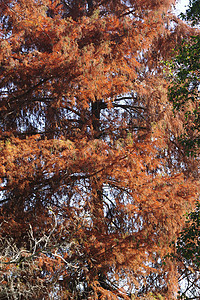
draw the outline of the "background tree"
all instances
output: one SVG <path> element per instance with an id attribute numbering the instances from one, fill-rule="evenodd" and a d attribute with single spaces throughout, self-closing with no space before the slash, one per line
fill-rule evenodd
<path id="1" fill-rule="evenodd" d="M 200 221 L 200 206 L 197 202 L 196 210 L 188 214 L 186 225 L 178 238 L 176 246 L 176 253 L 175 257 L 180 263 L 180 267 L 182 274 L 182 287 L 180 295 L 182 299 L 198 299 L 200 295 L 199 283 L 199 279 L 200 273 L 199 275 L 200 257 L 200 246 L 199 248 L 200 240 L 200 227 L 199 229 Z"/>
<path id="2" fill-rule="evenodd" d="M 185 129 L 184 133 L 180 138 L 181 141 L 188 154 L 196 154 L 200 151 L 198 149 L 200 144 L 199 129 L 200 120 L 199 101 L 199 83 L 200 79 L 199 75 L 200 63 L 200 39 L 198 26 L 199 25 L 200 11 L 200 4 L 199 0 L 195 1 L 190 1 L 190 5 L 184 16 L 182 13 L 182 17 L 193 25 L 197 25 L 196 32 L 188 39 L 183 40 L 181 46 L 177 48 L 177 52 L 171 66 L 173 70 L 173 83 L 170 89 L 169 97 L 173 104 L 175 112 L 180 110 L 184 111 L 185 116 L 185 120 L 184 125 Z"/>
<path id="3" fill-rule="evenodd" d="M 183 148 L 187 155 L 196 155 L 196 161 L 198 161 L 200 140 L 199 133 L 200 125 L 199 96 L 200 80 L 199 76 L 200 62 L 200 39 L 198 25 L 199 25 L 200 11 L 200 1 L 191 1 L 185 15 L 183 13 L 181 17 L 197 28 L 195 33 L 188 39 L 183 40 L 181 46 L 177 48 L 176 55 L 171 65 L 173 74 L 172 76 L 173 80 L 169 95 L 174 107 L 174 114 L 178 114 L 181 110 L 185 118 L 184 125 L 185 130 L 180 137 L 180 141 L 183 145 Z M 180 296 L 181 299 L 197 299 L 200 297 L 199 282 L 199 266 L 200 262 L 199 251 L 199 226 L 200 222 L 199 215 L 199 202 L 197 202 L 195 211 L 188 213 L 187 220 L 185 227 L 181 232 L 176 243 L 175 252 L 174 256 L 179 263 L 179 268 L 181 276 L 180 278 L 182 282 Z"/>
<path id="4" fill-rule="evenodd" d="M 0 130 L 1 150 L 0 165 L 1 187 L 1 271 L 1 297 L 5 299 L 130 299 L 134 297 L 153 297 L 149 292 L 171 299 L 175 298 L 178 287 L 176 267 L 170 262 L 163 264 L 163 258 L 169 250 L 169 245 L 184 225 L 182 216 L 188 207 L 194 207 L 198 191 L 198 181 L 195 177 L 198 171 L 198 163 L 192 158 L 187 158 L 175 138 L 184 130 L 182 117 L 173 118 L 167 96 L 167 84 L 163 75 L 161 61 L 168 58 L 170 51 L 183 37 L 193 32 L 185 24 L 168 13 L 173 1 L 88 1 L 7 0 L 0 3 L 1 22 L 0 85 Z"/>

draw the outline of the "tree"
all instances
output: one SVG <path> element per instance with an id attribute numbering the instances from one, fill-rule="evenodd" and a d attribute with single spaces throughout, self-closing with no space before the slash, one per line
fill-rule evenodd
<path id="1" fill-rule="evenodd" d="M 200 240 L 199 228 L 200 226 L 200 204 L 197 203 L 195 211 L 189 213 L 187 219 L 186 226 L 180 234 L 177 241 L 176 248 L 176 253 L 174 256 L 180 263 L 180 269 L 182 269 L 182 282 L 184 279 L 184 289 L 182 289 L 181 298 L 184 299 L 198 299 L 200 295 L 199 283 L 199 279 L 200 273 L 199 275 L 200 257 L 200 246 L 199 248 Z"/>
<path id="2" fill-rule="evenodd" d="M 170 243 L 182 228 L 183 224 L 182 216 L 188 206 L 192 208 L 197 198 L 198 181 L 194 178 L 199 165 L 193 159 L 185 156 L 175 138 L 182 129 L 182 117 L 174 119 L 167 98 L 167 83 L 162 74 L 163 69 L 161 61 L 168 58 L 169 52 L 181 39 L 180 32 L 186 37 L 192 31 L 179 20 L 167 13 L 173 1 L 95 1 L 7 0 L 0 3 L 1 21 L 0 129 L 1 150 L 0 165 L 1 187 L 1 244 L 1 285 L 0 289 L 2 299 L 124 299 L 162 297 L 172 299 L 176 297 L 177 283 L 177 272 L 170 259 L 166 265 L 162 261 L 168 251 Z M 172 19 L 176 26 L 169 26 Z"/>
<path id="3" fill-rule="evenodd" d="M 190 0 L 188 9 L 187 9 L 185 14 L 182 13 L 181 16 L 183 19 L 187 21 L 192 23 L 192 26 L 198 25 L 199 21 L 200 10 L 199 1 L 200 0 Z"/>
<path id="4" fill-rule="evenodd" d="M 181 46 L 176 48 L 176 55 L 171 64 L 172 70 L 172 84 L 169 91 L 169 99 L 173 102 L 174 112 L 178 114 L 181 109 L 185 118 L 184 125 L 184 133 L 180 136 L 180 140 L 188 156 L 191 155 L 199 156 L 200 136 L 199 137 L 200 124 L 199 97 L 199 87 L 200 47 L 200 39 L 198 26 L 199 24 L 200 0 L 192 0 L 184 16 L 182 13 L 182 18 L 194 25 L 198 25 L 195 33 L 188 39 L 183 40 Z M 184 228 L 180 233 L 177 242 L 172 244 L 175 245 L 173 257 L 179 262 L 179 269 L 181 274 L 182 287 L 180 293 L 180 299 L 198 299 L 200 295 L 199 284 L 199 266 L 200 262 L 199 251 L 199 221 L 200 205 L 198 200 L 195 210 L 187 214 L 187 220 Z"/>
<path id="5" fill-rule="evenodd" d="M 176 111 L 183 110 L 185 114 L 185 130 L 184 134 L 180 138 L 180 139 L 187 151 L 187 154 L 197 154 L 200 143 L 199 131 L 200 127 L 199 95 L 199 84 L 200 76 L 199 78 L 200 58 L 200 39 L 199 30 L 198 27 L 196 31 L 189 39 L 183 40 L 181 46 L 177 48 L 177 52 L 175 57 L 172 61 L 171 66 L 173 70 L 173 82 L 171 87 L 169 91 L 169 99 L 173 102 L 174 110 Z M 181 14 L 183 18 L 188 21 L 191 21 L 192 25 L 198 25 L 199 21 L 199 10 L 200 4 L 199 0 L 194 1 L 190 1 L 190 5 L 185 15 Z"/>

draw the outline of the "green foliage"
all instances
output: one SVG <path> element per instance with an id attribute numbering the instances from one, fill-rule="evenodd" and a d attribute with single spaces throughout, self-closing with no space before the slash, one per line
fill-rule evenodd
<path id="1" fill-rule="evenodd" d="M 179 110 L 186 102 L 191 100 L 193 102 L 197 100 L 198 94 L 198 87 L 200 78 L 200 74 L 198 73 L 200 66 L 200 36 L 192 36 L 188 42 L 184 40 L 178 50 L 178 52 L 170 66 L 174 71 L 173 85 L 169 88 L 169 98 L 173 103 L 175 109 Z M 193 112 L 196 113 L 196 111 Z"/>
<path id="2" fill-rule="evenodd" d="M 200 105 L 199 101 L 200 77 L 200 35 L 195 35 L 186 40 L 183 40 L 180 46 L 176 51 L 176 54 L 173 60 L 168 64 L 170 71 L 170 75 L 172 78 L 172 83 L 169 89 L 169 99 L 173 104 L 174 112 L 179 111 L 184 111 L 185 117 L 185 133 L 180 137 L 180 141 L 183 145 L 188 155 L 190 154 L 193 155 L 200 146 Z M 194 0 L 190 2 L 189 10 L 188 8 L 185 15 L 181 15 L 183 19 L 192 21 L 192 25 L 197 25 L 199 21 L 200 11 L 200 0 Z"/>
<path id="3" fill-rule="evenodd" d="M 174 59 L 166 65 L 170 68 L 171 84 L 168 96 L 173 105 L 174 115 L 178 112 L 183 112 L 185 119 L 184 126 L 185 132 L 179 138 L 187 155 L 196 155 L 200 148 L 200 101 L 199 97 L 200 89 L 200 35 L 198 34 L 187 39 L 183 40 L 180 46 L 176 50 Z M 199 299 L 199 284 L 198 280 L 200 265 L 200 203 L 197 202 L 195 211 L 188 213 L 186 223 L 184 228 L 177 239 L 177 243 L 174 242 L 170 245 L 176 250 L 172 254 L 168 255 L 172 260 L 176 259 L 180 264 L 180 268 L 185 276 L 179 280 L 183 280 L 183 290 L 179 291 L 178 299 Z M 199 24 L 200 12 L 200 0 L 190 0 L 190 3 L 185 15 L 181 14 L 182 18 L 187 21 L 191 21 L 191 25 L 194 26 Z"/>
<path id="4" fill-rule="evenodd" d="M 199 269 L 200 265 L 200 204 L 198 201 L 196 208 L 196 210 L 188 214 L 185 228 L 184 228 L 179 237 L 177 241 L 176 250 L 177 248 L 177 254 L 179 255 L 190 265 L 192 264 L 193 268 L 195 268 Z"/>
<path id="5" fill-rule="evenodd" d="M 171 249 L 173 249 L 171 253 L 165 256 L 166 259 L 171 259 L 173 263 L 176 261 L 179 263 L 179 272 L 183 274 L 179 279 L 179 283 L 181 288 L 178 292 L 177 299 L 182 299 L 186 300 L 195 299 L 200 299 L 199 277 L 200 265 L 200 204 L 199 200 L 196 204 L 196 209 L 193 211 L 187 214 L 185 226 L 180 233 L 178 238 L 176 242 L 175 241 L 171 242 Z"/>
<path id="6" fill-rule="evenodd" d="M 200 1 L 198 0 L 190 0 L 189 4 L 189 8 L 186 10 L 186 14 L 181 14 L 181 16 L 184 20 L 191 21 L 193 26 L 198 24 L 199 20 L 200 12 Z"/>

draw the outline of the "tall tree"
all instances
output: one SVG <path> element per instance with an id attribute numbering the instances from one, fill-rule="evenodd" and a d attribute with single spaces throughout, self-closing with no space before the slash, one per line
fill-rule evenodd
<path id="1" fill-rule="evenodd" d="M 167 98 L 167 85 L 162 73 L 161 60 L 166 59 L 170 49 L 181 39 L 180 32 L 184 35 L 190 34 L 188 27 L 168 13 L 173 1 L 131 0 L 126 2 L 118 0 L 98 1 L 7 0 L 0 3 L 1 22 L 0 85 L 0 130 L 1 150 L 0 165 L 1 187 L 1 228 L 0 232 L 1 270 L 1 298 L 8 299 L 130 299 L 135 296 L 148 298 L 148 293 L 161 294 L 167 299 L 175 299 L 177 287 L 177 271 L 171 263 L 163 264 L 163 258 L 169 250 L 169 244 L 181 229 L 183 224 L 182 216 L 188 206 L 193 207 L 197 196 L 198 184 L 194 175 L 198 167 L 191 158 L 187 158 L 174 141 L 176 136 L 182 129 L 182 117 L 174 119 Z M 171 19 L 177 26 L 171 26 Z"/>

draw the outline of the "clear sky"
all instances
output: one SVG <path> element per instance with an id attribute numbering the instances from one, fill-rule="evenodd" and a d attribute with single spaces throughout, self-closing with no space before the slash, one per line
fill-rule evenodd
<path id="1" fill-rule="evenodd" d="M 181 13 L 181 12 L 185 12 L 186 9 L 189 4 L 189 0 L 177 0 L 176 9 L 177 12 L 176 13 L 177 15 Z"/>

